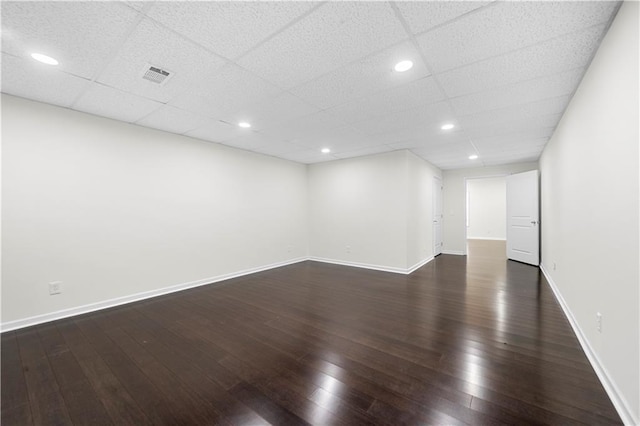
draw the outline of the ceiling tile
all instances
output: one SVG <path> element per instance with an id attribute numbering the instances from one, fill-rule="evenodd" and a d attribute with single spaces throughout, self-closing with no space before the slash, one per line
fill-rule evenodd
<path id="1" fill-rule="evenodd" d="M 161 106 L 160 103 L 112 88 L 98 83 L 92 83 L 90 87 L 73 106 L 73 109 L 126 122 L 135 122 L 139 120 Z"/>
<path id="2" fill-rule="evenodd" d="M 477 12 L 423 35 L 418 38 L 418 42 L 434 72 L 440 72 L 508 52 L 608 21 L 617 6 L 617 2 L 593 1 L 569 1 L 565 2 L 549 1 L 537 1 L 533 2 L 498 2 Z"/>
<path id="3" fill-rule="evenodd" d="M 239 64 L 283 88 L 291 88 L 364 57 L 376 51 L 381 50 L 407 38 L 406 33 L 387 2 L 327 2 L 308 16 L 267 41 L 240 59 Z"/>
<path id="4" fill-rule="evenodd" d="M 472 64 L 467 66 L 443 73 L 437 76 L 445 91 L 451 97 L 465 95 L 536 78 L 551 75 L 587 65 L 605 29 L 604 24 L 561 37 L 521 50 Z"/>
<path id="5" fill-rule="evenodd" d="M 171 31 L 148 19 L 144 19 L 137 27 L 120 50 L 118 54 L 101 75 L 98 81 L 110 86 L 162 102 L 166 102 L 183 92 L 195 82 L 213 74 L 225 64 L 224 60 L 210 53 Z M 161 85 L 141 78 L 148 64 L 168 71 L 173 74 L 165 84 Z"/>
<path id="6" fill-rule="evenodd" d="M 553 132 L 553 128 L 540 127 L 529 131 L 523 132 L 508 133 L 504 134 L 489 136 L 481 138 L 474 138 L 473 141 L 477 146 L 501 146 L 524 141 L 537 141 L 537 143 L 542 140 L 548 140 L 551 136 Z"/>
<path id="7" fill-rule="evenodd" d="M 291 92 L 303 99 L 317 106 L 325 109 L 387 89 L 405 84 L 426 77 L 429 73 L 415 48 L 410 43 L 406 42 L 353 62 L 294 89 Z M 401 74 L 393 70 L 394 65 L 403 60 L 412 60 L 414 64 L 413 68 Z"/>
<path id="8" fill-rule="evenodd" d="M 165 104 L 148 115 L 136 122 L 136 124 L 178 134 L 182 134 L 203 126 L 207 122 L 207 118 L 197 114 L 166 105 Z"/>
<path id="9" fill-rule="evenodd" d="M 344 151 L 342 152 L 337 152 L 333 154 L 336 157 L 341 159 L 358 157 L 362 156 L 371 155 L 387 152 L 393 151 L 394 150 L 386 146 L 370 146 L 372 147 L 367 147 L 355 150 Z"/>
<path id="10" fill-rule="evenodd" d="M 346 122 L 353 123 L 390 114 L 398 113 L 409 109 L 413 109 L 427 104 L 436 103 L 445 99 L 445 97 L 438 85 L 432 77 L 426 77 L 393 88 L 378 92 L 373 94 L 326 110 L 325 112 L 333 115 L 342 117 Z"/>
<path id="11" fill-rule="evenodd" d="M 268 126 L 260 132 L 283 141 L 295 141 L 306 136 L 328 131 L 346 125 L 345 121 L 340 117 L 334 116 L 321 111 L 315 113 L 282 123 L 278 125 Z"/>
<path id="12" fill-rule="evenodd" d="M 259 152 L 268 153 L 271 147 L 280 146 L 281 149 L 284 142 L 281 141 L 254 131 L 245 131 L 240 136 L 224 140 L 223 144 L 236 148 Z M 274 152 L 272 155 L 276 155 Z"/>
<path id="13" fill-rule="evenodd" d="M 617 7 L 611 2 L 399 2 L 115 2 L 3 2 L 2 53 L 2 91 L 187 136 L 305 163 L 320 162 L 390 150 L 410 149 L 441 168 L 470 167 L 537 158 L 552 134 Z M 140 78 L 145 62 L 174 72 L 165 86 L 156 86 Z M 61 59 L 60 67 L 48 68 L 25 57 L 30 43 Z M 413 58 L 415 65 L 409 73 L 399 74 L 390 71 L 398 59 Z M 406 25 L 422 43 L 420 49 L 408 40 Z M 445 121 L 458 125 L 451 132 L 439 129 Z M 472 163 L 467 156 L 477 149 L 482 158 Z M 235 124 L 242 119 L 253 124 L 249 130 Z M 328 155 L 319 152 L 325 146 L 334 150 Z"/>
<path id="14" fill-rule="evenodd" d="M 464 167 L 469 161 L 468 156 L 475 153 L 474 147 L 469 142 L 460 142 L 434 147 L 413 149 L 410 151 L 438 167 L 443 168 L 455 166 L 459 166 Z"/>
<path id="15" fill-rule="evenodd" d="M 500 125 L 490 124 L 483 124 L 479 123 L 476 127 L 469 127 L 465 128 L 465 133 L 473 140 L 515 133 L 527 133 L 537 131 L 545 132 L 553 130 L 561 118 L 562 114 L 548 114 L 550 115 L 536 116 L 531 118 L 519 120 L 514 120 Z"/>
<path id="16" fill-rule="evenodd" d="M 431 129 L 425 129 L 425 132 L 419 136 L 421 137 L 401 140 L 385 144 L 394 149 L 409 149 L 428 148 L 443 145 L 449 145 L 459 143 L 468 142 L 468 138 L 465 133 L 457 131 L 458 132 L 444 132 Z"/>
<path id="17" fill-rule="evenodd" d="M 418 34 L 459 17 L 479 8 L 491 3 L 491 1 L 404 1 L 400 2 L 395 2 L 413 34 Z"/>
<path id="18" fill-rule="evenodd" d="M 451 99 L 452 106 L 459 115 L 467 115 L 483 111 L 492 110 L 537 101 L 548 98 L 571 94 L 578 85 L 585 71 L 585 68 L 577 68 L 565 72 L 516 83 L 506 86 Z"/>
<path id="19" fill-rule="evenodd" d="M 413 137 L 419 137 L 419 135 L 415 136 L 407 135 L 407 130 L 414 129 L 421 129 L 433 127 L 439 127 L 438 124 L 452 119 L 453 113 L 447 102 L 441 102 L 430 104 L 369 120 L 353 124 L 354 127 L 369 135 L 390 134 L 390 133 L 399 132 L 403 134 L 405 139 L 409 139 Z"/>
<path id="20" fill-rule="evenodd" d="M 143 1 L 131 1 L 121 0 L 122 2 L 123 3 L 132 8 L 138 11 L 142 11 L 144 9 L 145 5 L 145 4 L 149 4 L 153 2 L 147 0 Z"/>
<path id="21" fill-rule="evenodd" d="M 307 164 L 311 164 L 332 161 L 338 158 L 330 154 L 324 154 L 316 150 L 308 149 L 296 151 L 295 152 L 285 153 L 279 156 L 282 158 L 300 163 Z"/>
<path id="22" fill-rule="evenodd" d="M 286 92 L 282 92 L 275 96 L 256 103 L 241 107 L 235 112 L 221 116 L 224 120 L 233 123 L 244 121 L 250 122 L 253 129 L 258 130 L 309 115 L 320 111 L 319 109 Z"/>
<path id="23" fill-rule="evenodd" d="M 491 142 L 487 140 L 481 141 L 474 141 L 474 144 L 479 151 L 481 155 L 509 152 L 516 152 L 525 151 L 529 149 L 543 147 L 547 142 L 549 138 L 541 138 L 539 139 L 514 139 L 501 141 Z"/>
<path id="24" fill-rule="evenodd" d="M 2 92 L 55 105 L 68 107 L 73 101 L 89 84 L 88 80 L 70 75 L 44 64 L 2 53 Z"/>
<path id="25" fill-rule="evenodd" d="M 33 52 L 44 53 L 57 59 L 60 63 L 58 68 L 63 71 L 87 78 L 92 78 L 112 52 L 122 41 L 127 32 L 136 21 L 139 13 L 124 4 L 115 2 L 61 2 L 47 1 L 25 2 L 2 2 L 2 17 L 3 37 L 5 31 L 11 34 L 11 38 L 3 39 L 2 50 L 17 56 L 26 57 Z"/>
<path id="26" fill-rule="evenodd" d="M 323 131 L 308 133 L 302 137 L 295 140 L 294 142 L 299 145 L 320 151 L 323 147 L 331 149 L 332 153 L 350 151 L 358 149 L 362 149 L 373 144 L 381 145 L 379 143 L 363 133 L 349 126 L 339 127 L 340 128 L 328 129 Z"/>
<path id="27" fill-rule="evenodd" d="M 500 125 L 516 122 L 527 121 L 537 116 L 543 116 L 551 114 L 558 114 L 564 111 L 570 100 L 570 96 L 567 95 L 525 104 L 517 105 L 505 108 L 481 112 L 475 114 L 459 117 L 459 121 L 465 130 L 489 126 L 502 126 Z"/>
<path id="28" fill-rule="evenodd" d="M 189 88 L 169 101 L 170 105 L 218 119 L 231 113 L 237 112 L 243 107 L 247 107 L 282 93 L 280 89 L 235 64 L 228 64 L 216 73 L 208 75 L 204 75 L 196 80 Z"/>
<path id="29" fill-rule="evenodd" d="M 307 12 L 319 3 L 313 2 L 274 2 L 238 1 L 157 2 L 147 15 L 161 23 L 219 54 L 230 59 L 238 57 L 284 26 Z"/>
<path id="30" fill-rule="evenodd" d="M 308 148 L 291 143 L 288 142 L 276 141 L 266 138 L 262 143 L 255 145 L 252 149 L 253 151 L 269 155 L 276 156 L 281 156 L 285 154 L 292 154 L 297 152 L 304 151 L 308 150 Z M 234 141 L 229 141 L 230 144 Z"/>
<path id="31" fill-rule="evenodd" d="M 214 119 L 207 119 L 203 125 L 186 133 L 187 136 L 213 142 L 220 142 L 245 135 L 248 133 L 253 132 L 249 129 L 244 129 L 237 126 Z"/>

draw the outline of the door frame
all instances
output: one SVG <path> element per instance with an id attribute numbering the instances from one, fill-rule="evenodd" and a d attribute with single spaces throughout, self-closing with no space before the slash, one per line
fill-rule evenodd
<path id="1" fill-rule="evenodd" d="M 443 182 L 443 178 L 439 176 L 433 176 L 432 185 L 432 213 L 431 217 L 432 221 L 432 251 L 434 257 L 442 253 L 443 243 L 444 242 L 443 237 L 444 231 L 443 227 L 444 209 L 443 203 L 444 199 Z M 439 225 L 440 223 L 440 232 L 441 240 L 440 253 L 436 254 L 436 242 L 434 228 L 435 218 L 436 194 L 434 190 L 436 186 L 436 182 L 439 182 L 440 190 L 440 205 L 441 215 Z"/>
<path id="2" fill-rule="evenodd" d="M 483 176 L 464 177 L 464 217 L 463 232 L 464 238 L 463 255 L 467 255 L 467 230 L 469 201 L 468 192 L 468 181 L 471 180 L 485 179 L 500 178 L 504 178 L 506 182 L 506 177 L 513 173 L 505 173 L 501 174 L 495 174 Z"/>

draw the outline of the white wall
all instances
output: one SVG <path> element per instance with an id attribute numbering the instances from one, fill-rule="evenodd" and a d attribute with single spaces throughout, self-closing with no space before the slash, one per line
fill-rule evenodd
<path id="1" fill-rule="evenodd" d="M 452 170 L 445 170 L 443 173 L 443 212 L 444 216 L 443 223 L 443 252 L 454 254 L 462 254 L 466 253 L 466 242 L 465 238 L 466 220 L 466 210 L 465 206 L 466 192 L 465 183 L 466 179 L 503 176 L 531 170 L 536 170 L 539 165 L 535 162 L 521 163 L 498 166 Z"/>
<path id="2" fill-rule="evenodd" d="M 485 239 L 506 240 L 506 177 L 492 178 L 468 179 L 467 184 L 468 199 L 467 204 L 468 216 L 467 239 Z"/>
<path id="3" fill-rule="evenodd" d="M 2 95 L 2 143 L 3 147 L 2 212 L 2 321 L 5 329 L 9 322 L 196 281 L 205 282 L 228 275 L 303 258 L 308 255 L 306 166 L 290 162 L 22 99 Z M 49 297 L 47 284 L 52 281 L 63 281 L 63 294 Z"/>
<path id="4" fill-rule="evenodd" d="M 402 272 L 432 256 L 431 232 L 426 226 L 427 221 L 431 223 L 430 185 L 433 174 L 440 174 L 439 170 L 404 150 L 382 154 L 310 165 L 308 169 L 310 211 L 310 253 L 313 258 L 340 263 L 371 267 L 379 269 Z"/>
<path id="5" fill-rule="evenodd" d="M 407 243 L 407 268 L 411 270 L 425 261 L 432 258 L 434 254 L 433 229 L 433 186 L 434 176 L 442 177 L 442 173 L 439 169 L 408 151 L 408 192 Z"/>
<path id="6" fill-rule="evenodd" d="M 605 375 L 605 382 L 629 424 L 640 424 L 640 393 L 639 234 L 639 109 L 638 28 L 639 6 L 637 2 L 624 2 L 554 134 L 541 156 L 542 238 L 542 266 L 557 288 L 587 347 Z M 596 312 L 603 315 L 601 334 L 596 329 Z"/>

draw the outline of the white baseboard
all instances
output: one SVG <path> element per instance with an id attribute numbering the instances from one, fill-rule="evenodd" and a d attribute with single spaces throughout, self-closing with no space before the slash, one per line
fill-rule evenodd
<path id="1" fill-rule="evenodd" d="M 462 251 L 456 250 L 442 250 L 441 254 L 458 255 L 464 255 L 466 254 Z"/>
<path id="2" fill-rule="evenodd" d="M 367 264 L 363 263 L 340 260 L 317 257 L 311 256 L 308 260 L 314 261 L 352 267 L 395 273 L 403 274 L 407 275 L 434 259 L 433 257 L 424 260 L 417 263 L 410 268 L 403 268 L 386 266 Z"/>
<path id="3" fill-rule="evenodd" d="M 468 240 L 483 240 L 500 241 L 506 241 L 506 238 L 485 237 L 484 237 L 467 237 Z"/>
<path id="4" fill-rule="evenodd" d="M 640 418 L 635 419 L 630 406 L 618 388 L 594 350 L 577 322 L 568 305 L 561 294 L 559 289 L 548 273 L 544 266 L 541 263 L 540 268 L 548 282 L 552 290 L 580 343 L 582 348 L 606 391 L 613 404 L 625 425 L 640 425 Z"/>
<path id="5" fill-rule="evenodd" d="M 432 260 L 432 257 L 419 262 L 410 268 L 406 269 L 352 262 L 348 262 L 314 257 L 302 257 L 286 261 L 203 279 L 175 285 L 163 288 L 107 300 L 26 318 L 0 323 L 0 332 L 6 332 L 44 323 L 105 309 L 146 299 L 176 292 L 200 286 L 217 283 L 230 279 L 309 260 L 321 262 L 403 274 L 409 274 Z"/>
<path id="6" fill-rule="evenodd" d="M 418 262 L 413 266 L 409 268 L 408 269 L 406 273 L 406 274 L 410 274 L 414 272 L 416 270 L 420 268 L 433 260 L 434 260 L 434 256 L 432 256 L 430 257 Z"/>
<path id="7" fill-rule="evenodd" d="M 306 256 L 281 262 L 217 276 L 175 285 L 163 288 L 107 300 L 49 313 L 7 322 L 0 324 L 0 332 L 6 332 L 48 322 L 92 312 L 171 293 L 205 285 L 212 284 L 238 277 L 284 266 L 308 260 Z"/>

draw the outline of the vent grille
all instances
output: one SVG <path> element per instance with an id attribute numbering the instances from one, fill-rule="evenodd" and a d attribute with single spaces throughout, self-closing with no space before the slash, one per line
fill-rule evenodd
<path id="1" fill-rule="evenodd" d="M 160 85 L 164 85 L 172 77 L 173 73 L 167 70 L 154 66 L 147 64 L 143 72 L 142 77 L 144 79 Z"/>

